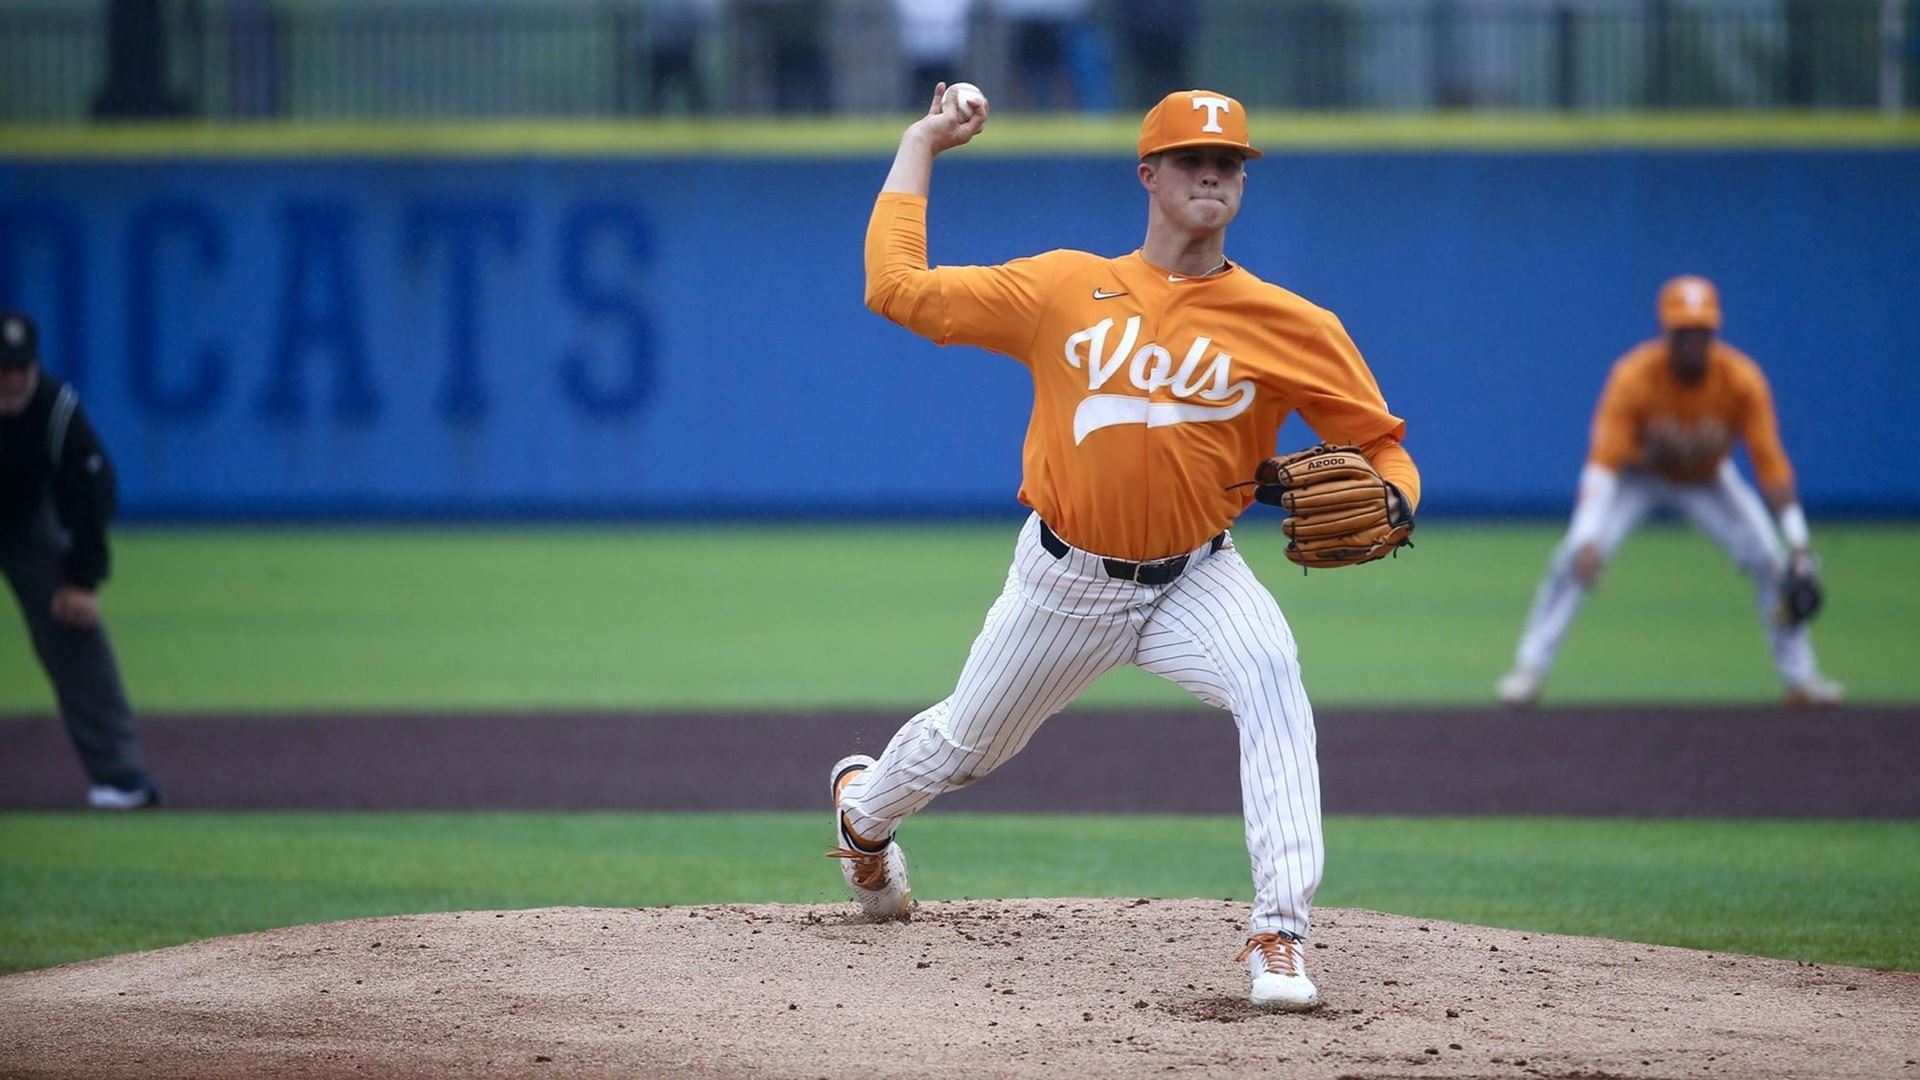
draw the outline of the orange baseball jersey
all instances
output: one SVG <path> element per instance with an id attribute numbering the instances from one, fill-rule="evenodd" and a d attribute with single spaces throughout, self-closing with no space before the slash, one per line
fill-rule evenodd
<path id="1" fill-rule="evenodd" d="M 1602 393 L 1593 421 L 1589 462 L 1617 470 L 1628 467 L 1643 468 L 1678 482 L 1695 483 L 1710 479 L 1731 450 L 1736 434 L 1745 440 L 1757 477 L 1764 487 L 1791 485 L 1793 473 L 1779 436 L 1770 386 L 1758 365 L 1742 352 L 1716 339 L 1711 345 L 1704 379 L 1696 386 L 1682 385 L 1670 371 L 1666 341 L 1654 340 L 1640 344 L 1616 362 Z"/>
<path id="2" fill-rule="evenodd" d="M 1413 508 L 1420 478 L 1400 444 L 1405 423 L 1388 411 L 1374 377 L 1335 316 L 1237 266 L 1206 277 L 1184 277 L 1146 262 L 1138 251 L 1116 259 L 1063 249 L 995 266 L 926 267 L 925 197 L 884 192 L 876 203 L 866 240 L 867 305 L 937 344 L 971 344 L 1013 357 L 1030 368 L 1035 403 L 1025 440 L 1020 498 L 1072 546 L 1104 555 L 1136 560 L 1158 559 L 1190 550 L 1229 526 L 1252 501 L 1252 487 L 1238 487 L 1274 449 L 1276 431 L 1295 410 L 1328 442 L 1362 445 Z"/>

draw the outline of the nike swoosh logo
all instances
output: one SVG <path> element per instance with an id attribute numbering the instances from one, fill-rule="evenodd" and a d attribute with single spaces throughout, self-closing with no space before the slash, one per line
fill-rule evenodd
<path id="1" fill-rule="evenodd" d="M 1125 291 L 1108 292 L 1099 288 L 1095 288 L 1092 293 L 1093 299 L 1100 300 L 1110 299 L 1123 296 L 1128 295 Z"/>

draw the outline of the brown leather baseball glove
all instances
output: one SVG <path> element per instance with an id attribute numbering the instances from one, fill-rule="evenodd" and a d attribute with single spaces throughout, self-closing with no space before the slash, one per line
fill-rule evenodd
<path id="1" fill-rule="evenodd" d="M 1289 540 L 1285 555 L 1293 562 L 1307 568 L 1337 568 L 1377 560 L 1410 543 L 1414 523 L 1397 491 L 1391 504 L 1387 493 L 1395 489 L 1377 473 L 1358 447 L 1321 444 L 1302 451 L 1267 459 L 1256 468 L 1256 500 L 1283 508 L 1290 514 L 1282 523 Z"/>

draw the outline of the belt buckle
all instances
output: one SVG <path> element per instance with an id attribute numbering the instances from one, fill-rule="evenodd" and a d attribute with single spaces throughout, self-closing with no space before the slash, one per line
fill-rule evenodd
<path id="1" fill-rule="evenodd" d="M 1136 563 L 1131 581 L 1136 584 L 1143 584 L 1152 586 L 1169 584 L 1183 573 L 1189 555 L 1183 554 L 1149 562 Z M 1142 580 L 1142 576 L 1150 570 L 1154 571 L 1157 581 L 1147 582 Z"/>

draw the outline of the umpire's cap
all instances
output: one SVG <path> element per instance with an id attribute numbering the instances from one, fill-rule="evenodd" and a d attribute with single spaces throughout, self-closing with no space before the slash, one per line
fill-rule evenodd
<path id="1" fill-rule="evenodd" d="M 1670 279 L 1660 290 L 1657 307 L 1660 324 L 1664 329 L 1701 328 L 1718 331 L 1722 323 L 1722 313 L 1716 286 L 1706 278 L 1693 275 L 1683 275 Z"/>
<path id="2" fill-rule="evenodd" d="M 1247 114 L 1236 99 L 1212 91 L 1195 89 L 1175 92 L 1166 96 L 1147 113 L 1141 127 L 1138 149 L 1140 159 L 1170 149 L 1200 146 L 1223 146 L 1241 150 L 1249 159 L 1264 156 L 1249 142 Z"/>
<path id="3" fill-rule="evenodd" d="M 30 366 L 38 361 L 38 338 L 37 329 L 33 321 L 24 314 L 14 311 L 0 312 L 0 367 L 20 368 Z"/>

